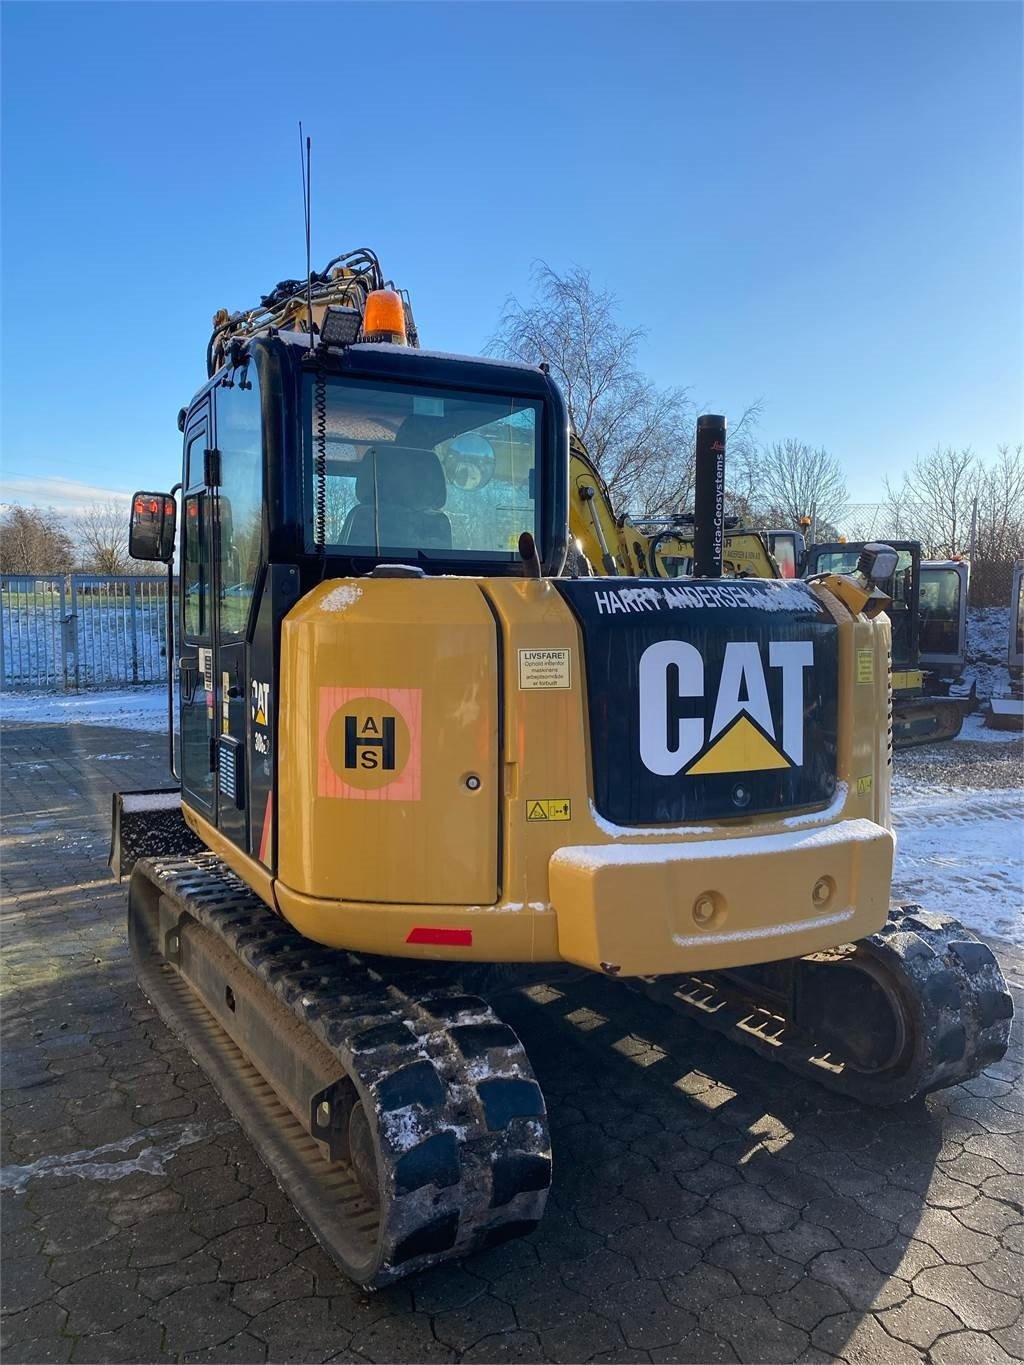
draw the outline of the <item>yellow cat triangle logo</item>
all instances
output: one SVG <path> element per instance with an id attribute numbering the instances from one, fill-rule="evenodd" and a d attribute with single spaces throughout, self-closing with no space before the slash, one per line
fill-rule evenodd
<path id="1" fill-rule="evenodd" d="M 772 744 L 744 713 L 732 724 L 714 744 L 687 769 L 687 775 L 725 774 L 760 770 L 789 768 L 791 764 Z"/>

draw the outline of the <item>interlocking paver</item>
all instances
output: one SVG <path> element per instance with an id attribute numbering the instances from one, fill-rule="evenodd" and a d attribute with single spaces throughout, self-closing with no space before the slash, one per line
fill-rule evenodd
<path id="1" fill-rule="evenodd" d="M 947 1306 L 966 1326 L 976 1330 L 1010 1327 L 1020 1314 L 1020 1300 L 984 1286 L 966 1267 L 942 1265 L 922 1272 L 914 1281 L 915 1293 Z"/>
<path id="2" fill-rule="evenodd" d="M 731 1272 L 747 1293 L 766 1296 L 784 1293 L 795 1285 L 803 1276 L 803 1270 L 798 1264 L 772 1251 L 765 1238 L 749 1235 L 724 1238 L 715 1244 L 708 1253 L 708 1259 L 713 1263 Z"/>
<path id="3" fill-rule="evenodd" d="M 4 730 L 4 1096 L 4 1162 L 9 1166 L 56 1158 L 123 1162 L 117 1180 L 43 1170 L 2 1194 L 4 1362 L 150 1360 L 215 1365 L 269 1361 L 498 1361 L 847 1362 L 944 1365 L 1017 1359 L 1021 1353 L 1020 1282 L 1024 1237 L 1020 1168 L 1020 1052 L 956 1092 L 901 1110 L 871 1112 L 772 1069 L 608 981 L 588 978 L 529 997 L 509 994 L 500 1006 L 521 1034 L 550 1101 L 557 1180 L 548 1216 L 534 1236 L 368 1296 L 344 1279 L 316 1243 L 179 1041 L 169 1035 L 134 983 L 125 945 L 123 893 L 104 876 L 110 785 L 145 786 L 162 780 L 163 740 L 157 736 L 27 725 Z M 185 1125 L 192 1135 L 164 1158 L 160 1143 Z M 119 747 L 131 756 L 117 764 L 89 757 Z M 1024 980 L 1024 959 L 1009 956 L 1010 975 Z"/>
<path id="4" fill-rule="evenodd" d="M 852 1365 L 922 1365 L 926 1358 L 916 1347 L 890 1336 L 871 1315 L 844 1314 L 824 1320 L 812 1333 L 812 1342 L 827 1353 L 841 1354 L 842 1359 Z"/>
<path id="5" fill-rule="evenodd" d="M 808 1337 L 804 1331 L 776 1318 L 763 1297 L 746 1295 L 711 1306 L 701 1316 L 701 1328 L 729 1341 L 741 1360 L 765 1362 L 789 1362 L 795 1360 L 809 1344 Z"/>
<path id="6" fill-rule="evenodd" d="M 964 1331 L 947 1336 L 935 1344 L 930 1353 L 930 1365 L 1007 1365 L 1015 1365 L 1016 1358 L 1010 1355 L 989 1335 Z"/>
<path id="7" fill-rule="evenodd" d="M 923 1350 L 928 1350 L 939 1336 L 962 1329 L 962 1325 L 955 1315 L 941 1305 L 917 1295 L 911 1295 L 903 1303 L 877 1314 L 878 1320 L 889 1334 Z"/>
<path id="8" fill-rule="evenodd" d="M 103 1271 L 87 1276 L 60 1290 L 55 1299 L 68 1312 L 67 1331 L 77 1336 L 115 1330 L 145 1314 L 149 1306 L 148 1299 L 137 1290 L 137 1274 L 132 1271 Z"/>
<path id="9" fill-rule="evenodd" d="M 811 1262 L 808 1272 L 812 1278 L 839 1291 L 853 1307 L 864 1310 L 900 1301 L 910 1293 L 910 1286 L 896 1275 L 881 1283 L 870 1272 L 871 1263 L 865 1254 L 859 1250 L 842 1248 L 822 1253 Z"/>

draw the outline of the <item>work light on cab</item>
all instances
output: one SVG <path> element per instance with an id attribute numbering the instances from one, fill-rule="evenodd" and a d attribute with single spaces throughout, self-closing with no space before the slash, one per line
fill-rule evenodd
<path id="1" fill-rule="evenodd" d="M 363 340 L 375 342 L 387 342 L 403 346 L 407 344 L 405 313 L 402 299 L 396 291 L 388 289 L 370 291 L 367 297 L 363 320 Z"/>

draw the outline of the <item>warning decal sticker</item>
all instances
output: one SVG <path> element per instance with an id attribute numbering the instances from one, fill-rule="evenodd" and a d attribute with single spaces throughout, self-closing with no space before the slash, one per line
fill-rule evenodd
<path id="1" fill-rule="evenodd" d="M 567 798 L 547 798 L 545 799 L 528 799 L 526 803 L 527 821 L 567 821 L 571 819 L 571 801 Z"/>
<path id="2" fill-rule="evenodd" d="M 320 689 L 318 764 L 318 795 L 348 799 L 418 801 L 421 795 L 421 689 L 370 689 L 324 687 Z"/>
<path id="3" fill-rule="evenodd" d="M 519 690 L 565 690 L 571 687 L 571 651 L 567 648 L 552 649 L 518 649 L 518 660 Z"/>
<path id="4" fill-rule="evenodd" d="M 874 682 L 874 655 L 872 649 L 858 649 L 856 653 L 856 679 L 858 684 L 869 684 Z"/>

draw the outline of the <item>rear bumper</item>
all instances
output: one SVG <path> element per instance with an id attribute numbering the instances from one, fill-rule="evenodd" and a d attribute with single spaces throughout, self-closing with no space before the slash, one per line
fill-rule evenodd
<path id="1" fill-rule="evenodd" d="M 688 842 L 568 846 L 557 851 L 550 860 L 550 895 L 557 916 L 560 957 L 583 966 L 624 975 L 666 975 L 744 965 L 801 955 L 862 938 L 877 930 L 887 918 L 894 845 L 893 834 L 868 819 L 851 819 L 823 828 L 769 835 Z"/>

